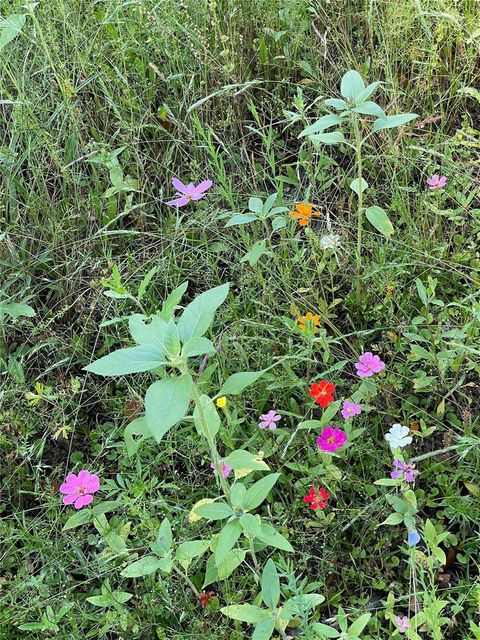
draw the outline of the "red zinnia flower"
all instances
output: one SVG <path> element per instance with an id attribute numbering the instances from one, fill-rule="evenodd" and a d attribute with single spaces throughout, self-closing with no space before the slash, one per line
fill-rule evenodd
<path id="1" fill-rule="evenodd" d="M 304 502 L 310 503 L 310 509 L 315 510 L 319 508 L 321 509 L 325 509 L 327 505 L 327 501 L 329 497 L 329 495 L 325 489 L 321 488 L 317 491 L 313 487 L 309 487 L 309 494 L 303 497 Z"/>
<path id="2" fill-rule="evenodd" d="M 320 382 L 312 384 L 309 394 L 314 400 L 318 404 L 323 408 L 326 408 L 334 399 L 333 394 L 335 390 L 335 385 L 326 381 L 327 380 L 321 380 Z"/>

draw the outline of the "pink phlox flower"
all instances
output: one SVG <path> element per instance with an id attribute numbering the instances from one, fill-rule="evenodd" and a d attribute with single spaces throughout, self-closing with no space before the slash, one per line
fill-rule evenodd
<path id="1" fill-rule="evenodd" d="M 340 429 L 333 427 L 329 426 L 324 428 L 322 432 L 318 438 L 316 442 L 318 447 L 323 451 L 328 452 L 332 452 L 342 447 L 345 443 L 348 437 L 346 433 Z"/>
<path id="2" fill-rule="evenodd" d="M 346 420 L 356 415 L 360 414 L 362 410 L 360 406 L 354 402 L 348 400 L 344 400 L 341 411 L 342 416 Z"/>
<path id="3" fill-rule="evenodd" d="M 420 472 L 415 469 L 415 464 L 411 463 L 406 463 L 402 461 L 398 460 L 393 460 L 393 466 L 397 469 L 391 472 L 391 478 L 395 480 L 403 477 L 407 483 L 413 483 Z"/>
<path id="4" fill-rule="evenodd" d="M 357 375 L 362 378 L 365 377 L 370 377 L 376 373 L 378 373 L 385 368 L 385 363 L 381 361 L 378 355 L 373 355 L 372 352 L 366 352 L 359 357 L 359 361 L 355 363 L 355 367 L 357 370 Z"/>
<path id="5" fill-rule="evenodd" d="M 396 616 L 395 619 L 395 623 L 400 633 L 405 633 L 411 626 L 410 622 L 407 616 L 399 617 L 401 616 Z"/>
<path id="6" fill-rule="evenodd" d="M 224 460 L 220 460 L 218 464 L 221 473 L 224 478 L 228 477 L 228 476 L 232 470 L 232 466 L 231 468 Z M 217 475 L 217 468 L 214 462 L 212 462 L 210 466 L 213 470 L 215 475 Z"/>
<path id="7" fill-rule="evenodd" d="M 100 488 L 100 481 L 98 476 L 86 470 L 82 470 L 77 474 L 69 474 L 64 482 L 60 487 L 60 492 L 64 494 L 63 501 L 65 505 L 73 504 L 75 509 L 80 509 L 93 501 L 93 494 Z"/>
<path id="8" fill-rule="evenodd" d="M 447 180 L 447 176 L 440 176 L 437 174 L 435 174 L 428 179 L 427 178 L 427 183 L 430 188 L 431 189 L 435 190 L 441 188 L 443 188 L 446 184 Z"/>
<path id="9" fill-rule="evenodd" d="M 271 430 L 275 430 L 277 426 L 277 422 L 282 419 L 280 415 L 276 414 L 275 410 L 270 410 L 268 413 L 261 415 L 259 419 L 260 421 L 258 425 L 260 429 L 268 428 Z"/>
<path id="10" fill-rule="evenodd" d="M 183 184 L 179 179 L 174 177 L 172 180 L 173 185 L 177 191 L 175 199 L 165 202 L 169 206 L 175 206 L 179 207 L 187 205 L 189 202 L 199 200 L 204 197 L 205 193 L 213 184 L 211 180 L 206 180 L 197 185 L 190 183 L 187 185 Z"/>

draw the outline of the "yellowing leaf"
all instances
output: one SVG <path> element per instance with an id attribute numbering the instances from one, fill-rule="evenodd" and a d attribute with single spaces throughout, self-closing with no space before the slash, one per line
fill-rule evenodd
<path id="1" fill-rule="evenodd" d="M 195 503 L 187 517 L 188 522 L 191 523 L 198 521 L 203 518 L 199 515 L 195 512 L 196 508 L 204 504 L 208 504 L 216 501 L 213 499 L 206 498 L 200 500 Z"/>

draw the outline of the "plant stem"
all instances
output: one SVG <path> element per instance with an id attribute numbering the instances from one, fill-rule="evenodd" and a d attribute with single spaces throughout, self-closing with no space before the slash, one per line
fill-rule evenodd
<path id="1" fill-rule="evenodd" d="M 358 190 L 357 231 L 356 267 L 356 297 L 357 309 L 360 305 L 361 291 L 362 250 L 363 213 L 363 199 L 362 176 L 362 154 L 361 150 L 362 142 L 357 118 L 354 115 L 353 120 L 353 125 L 355 137 L 356 160 L 357 166 Z"/>
<path id="2" fill-rule="evenodd" d="M 260 566 L 254 549 L 253 540 L 250 536 L 249 539 L 249 549 L 254 565 L 255 570 L 258 576 L 260 577 L 261 573 Z"/>
<path id="3" fill-rule="evenodd" d="M 220 469 L 220 457 L 216 445 L 215 440 L 209 436 L 209 430 L 207 421 L 202 407 L 200 401 L 200 394 L 196 384 L 193 381 L 192 388 L 192 394 L 195 404 L 198 409 L 200 420 L 202 424 L 202 430 L 207 441 L 210 451 L 213 463 L 215 464 L 217 482 L 221 487 L 228 502 L 230 503 L 230 488 L 226 480 L 223 476 Z"/>
<path id="4" fill-rule="evenodd" d="M 172 563 L 172 567 L 178 575 L 180 575 L 184 581 L 188 584 L 197 597 L 199 596 L 199 593 L 195 586 L 186 573 L 185 573 L 178 567 L 177 567 L 175 563 Z"/>

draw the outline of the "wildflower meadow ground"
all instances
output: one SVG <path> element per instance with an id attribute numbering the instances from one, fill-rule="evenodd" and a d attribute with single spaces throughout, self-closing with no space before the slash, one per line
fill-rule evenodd
<path id="1" fill-rule="evenodd" d="M 171 640 L 201 639 L 480 640 L 480 289 L 478 241 L 480 237 L 480 6 L 476 0 L 341 1 L 313 0 L 123 0 L 26 2 L 6 0 L 0 8 L 1 97 L 0 320 L 0 640 L 40 639 Z"/>

